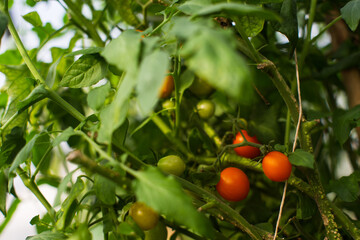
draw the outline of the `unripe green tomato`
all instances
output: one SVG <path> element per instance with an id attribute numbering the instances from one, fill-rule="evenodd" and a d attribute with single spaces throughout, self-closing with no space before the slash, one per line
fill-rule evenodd
<path id="1" fill-rule="evenodd" d="M 158 165 L 159 169 L 166 173 L 172 174 L 178 176 L 180 176 L 184 171 L 186 167 L 185 163 L 184 162 L 179 156 L 173 155 L 169 155 L 160 159 L 157 165 Z"/>
<path id="2" fill-rule="evenodd" d="M 156 212 L 151 208 L 144 203 L 140 202 L 136 202 L 130 206 L 129 214 L 133 219 L 138 226 L 144 231 L 152 229 L 158 224 L 159 220 L 159 214 Z"/>
<path id="3" fill-rule="evenodd" d="M 144 232 L 145 234 L 145 239 L 143 240 L 166 240 L 167 238 L 167 230 L 165 224 L 160 221 L 159 221 L 157 225 L 152 229 Z"/>
<path id="4" fill-rule="evenodd" d="M 213 90 L 212 86 L 211 86 L 204 80 L 197 78 L 195 78 L 192 84 L 189 89 L 194 94 L 199 97 L 204 97 L 210 94 Z"/>
<path id="5" fill-rule="evenodd" d="M 174 102 L 170 100 L 167 100 L 163 102 L 162 105 L 163 109 L 170 109 L 175 107 L 175 103 Z"/>
<path id="6" fill-rule="evenodd" d="M 198 115 L 203 119 L 207 119 L 213 116 L 215 111 L 215 106 L 213 102 L 209 100 L 204 99 L 204 100 L 199 101 L 196 108 L 197 108 Z"/>

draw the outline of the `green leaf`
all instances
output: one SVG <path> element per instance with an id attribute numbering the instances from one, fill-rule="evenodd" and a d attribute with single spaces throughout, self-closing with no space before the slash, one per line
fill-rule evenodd
<path id="1" fill-rule="evenodd" d="M 8 17 L 7 16 L 4 12 L 0 11 L 0 41 L 1 43 L 1 39 L 5 32 L 7 28 L 8 21 Z M 9 64 L 8 62 L 7 64 Z"/>
<path id="2" fill-rule="evenodd" d="M 92 235 L 89 229 L 88 224 L 84 223 L 81 223 L 77 230 L 66 240 L 93 240 Z"/>
<path id="3" fill-rule="evenodd" d="M 42 172 L 46 173 L 50 164 L 51 156 L 49 153 L 52 147 L 49 134 L 43 134 L 38 137 L 35 143 L 34 147 L 32 151 L 32 162 L 37 168 L 39 164 L 42 159 L 42 163 L 40 169 Z"/>
<path id="4" fill-rule="evenodd" d="M 134 172 L 134 176 L 137 178 L 134 188 L 137 200 L 143 202 L 161 214 L 162 214 L 170 221 L 175 221 L 177 224 L 185 226 L 190 230 L 202 236 L 209 238 L 214 238 L 213 229 L 208 219 L 201 213 L 196 210 L 192 204 L 191 198 L 185 194 L 180 185 L 172 176 L 164 176 L 156 167 L 150 167 L 143 171 Z"/>
<path id="5" fill-rule="evenodd" d="M 222 91 L 231 97 L 245 104 L 249 104 L 253 95 L 253 88 L 251 83 L 252 79 L 248 66 L 241 56 L 237 52 L 235 39 L 230 31 L 218 31 L 206 26 L 210 23 L 204 21 L 190 22 L 184 18 L 178 18 L 175 22 L 172 30 L 175 35 L 181 38 L 187 38 L 181 53 L 185 60 L 185 64 L 200 78 L 207 82 L 212 86 Z M 183 26 L 192 26 L 185 30 Z"/>
<path id="6" fill-rule="evenodd" d="M 99 53 L 105 49 L 102 47 L 90 47 L 85 49 L 84 49 L 69 53 L 70 54 L 64 55 L 67 57 L 72 57 L 78 55 L 87 55 Z"/>
<path id="7" fill-rule="evenodd" d="M 77 204 L 76 200 L 80 195 L 84 189 L 85 185 L 83 181 L 80 177 L 78 177 L 76 182 L 75 183 L 72 187 L 70 192 L 68 196 L 62 204 L 61 209 L 62 214 L 60 218 L 57 220 L 56 225 L 57 229 L 63 229 L 70 223 L 72 219 L 71 219 L 75 211 Z"/>
<path id="8" fill-rule="evenodd" d="M 277 14 L 273 12 L 257 6 L 243 4 L 230 2 L 231 3 L 222 3 L 214 4 L 201 8 L 197 13 L 196 11 L 195 16 L 217 15 L 222 13 L 231 16 L 257 16 L 257 17 L 266 19 L 271 20 L 281 21 L 281 19 Z"/>
<path id="9" fill-rule="evenodd" d="M 289 160 L 292 164 L 296 166 L 300 166 L 307 167 L 313 169 L 314 167 L 314 161 L 315 163 L 314 157 L 312 154 L 301 149 L 296 149 L 295 152 L 289 154 Z"/>
<path id="10" fill-rule="evenodd" d="M 137 82 L 133 80 L 136 79 L 136 72 L 128 72 L 122 82 L 119 88 L 116 93 L 115 97 L 112 103 L 104 108 L 100 113 L 100 118 L 101 122 L 100 129 L 98 133 L 98 141 L 100 142 L 109 144 L 111 141 L 113 132 L 125 121 L 127 114 L 129 106 L 129 99 L 132 92 Z"/>
<path id="11" fill-rule="evenodd" d="M 8 180 L 6 175 L 4 171 L 2 170 L 0 170 L 0 210 L 6 218 L 6 201 L 8 190 Z"/>
<path id="12" fill-rule="evenodd" d="M 136 88 L 138 96 L 139 105 L 142 111 L 146 116 L 153 108 L 157 102 L 160 90 L 165 76 L 169 66 L 169 56 L 167 53 L 158 50 L 145 57 L 141 63 L 139 69 L 139 73 L 137 79 L 137 84 Z"/>
<path id="13" fill-rule="evenodd" d="M 0 149 L 0 166 L 5 167 L 11 164 L 14 160 L 16 156 L 20 151 L 26 143 L 26 142 L 23 136 L 24 134 L 21 128 L 17 127 L 16 127 L 11 130 L 11 132 L 4 138 L 6 139 L 2 144 L 1 148 Z"/>
<path id="14" fill-rule="evenodd" d="M 50 36 L 55 30 L 49 22 L 48 22 L 43 26 L 38 26 L 33 28 L 32 30 L 38 35 L 40 42 L 44 42 L 46 38 Z"/>
<path id="15" fill-rule="evenodd" d="M 68 141 L 68 140 L 71 136 L 75 135 L 74 129 L 71 127 L 70 127 L 65 130 L 53 140 L 52 145 L 54 147 L 55 147 L 60 144 L 60 143 L 64 141 Z"/>
<path id="16" fill-rule="evenodd" d="M 46 231 L 34 236 L 30 236 L 25 239 L 28 240 L 54 240 L 67 239 L 66 235 L 62 234 L 64 233 L 56 232 Z"/>
<path id="17" fill-rule="evenodd" d="M 284 0 L 283 3 L 273 4 L 271 4 L 271 7 L 278 12 L 283 20 L 284 21 L 278 22 L 274 22 L 272 23 L 275 29 L 276 30 L 282 33 L 287 37 L 291 44 L 293 50 L 296 47 L 298 39 L 298 28 L 297 13 L 297 9 L 296 0 Z"/>
<path id="18" fill-rule="evenodd" d="M 337 194 L 339 198 L 346 202 L 352 202 L 358 199 L 359 195 L 360 189 L 358 182 L 358 180 L 355 174 L 350 174 L 352 175 L 341 177 L 340 179 L 336 180 L 330 180 L 329 186 L 329 190 L 336 193 Z"/>
<path id="19" fill-rule="evenodd" d="M 58 206 L 61 202 L 61 196 L 67 189 L 68 184 L 71 182 L 72 178 L 73 175 L 76 170 L 77 172 L 77 169 L 75 169 L 75 170 L 67 174 L 62 180 L 57 189 L 57 193 L 54 200 L 54 206 Z"/>
<path id="20" fill-rule="evenodd" d="M 108 4 L 113 8 L 117 10 L 122 19 L 128 24 L 132 26 L 137 27 L 140 25 L 140 22 L 138 18 L 132 9 L 133 1 L 131 0 L 107 0 Z"/>
<path id="21" fill-rule="evenodd" d="M 33 90 L 24 100 L 18 102 L 17 104 L 18 112 L 21 112 L 25 110 L 39 101 L 47 97 L 48 95 L 48 91 L 45 86 L 41 84 L 34 89 Z"/>
<path id="22" fill-rule="evenodd" d="M 62 58 L 62 56 L 61 56 L 59 57 L 58 57 L 57 61 L 53 62 L 50 67 L 48 71 L 48 73 L 45 80 L 46 85 L 50 88 L 52 88 L 55 82 L 57 70 L 57 67 L 60 62 Z"/>
<path id="23" fill-rule="evenodd" d="M 190 0 L 192 1 L 187 1 L 178 7 L 178 9 L 186 14 L 191 15 L 195 14 L 195 13 L 200 11 L 203 8 L 207 6 L 211 5 L 211 1 L 209 0 Z"/>
<path id="24" fill-rule="evenodd" d="M 299 201 L 297 202 L 296 217 L 299 219 L 305 220 L 309 219 L 313 217 L 316 211 L 316 206 L 315 202 L 306 195 L 304 194 L 297 194 Z"/>
<path id="25" fill-rule="evenodd" d="M 37 134 L 33 136 L 33 137 L 20 151 L 16 156 L 10 168 L 9 173 L 11 173 L 16 170 L 17 167 L 28 159 L 36 142 L 36 141 L 39 136 L 39 134 Z"/>
<path id="26" fill-rule="evenodd" d="M 253 16 L 243 16 L 239 18 L 239 22 L 237 23 L 240 23 L 247 37 L 254 37 L 259 34 L 262 30 L 264 26 L 265 20 L 262 18 L 257 17 Z"/>
<path id="27" fill-rule="evenodd" d="M 84 55 L 77 60 L 77 61 L 73 63 L 65 73 L 63 78 L 60 83 L 60 86 L 67 87 L 76 88 L 87 87 L 92 85 L 96 83 L 100 80 L 104 78 L 107 72 L 107 64 L 102 58 L 97 55 L 91 55 Z"/>
<path id="28" fill-rule="evenodd" d="M 43 24 L 39 15 L 36 11 L 32 11 L 34 12 L 31 12 L 25 15 L 23 15 L 24 20 L 25 20 L 35 27 L 41 27 Z"/>
<path id="29" fill-rule="evenodd" d="M 122 125 L 116 129 L 113 133 L 113 136 L 112 141 L 115 146 L 123 146 L 125 143 L 126 138 L 128 129 L 129 127 L 129 120 L 127 119 L 126 118 Z"/>
<path id="30" fill-rule="evenodd" d="M 349 138 L 350 132 L 353 128 L 357 126 L 357 121 L 359 120 L 360 116 L 360 105 L 358 105 L 349 110 L 346 110 L 338 109 L 333 112 L 333 123 L 334 135 L 341 145 L 343 145 L 347 140 Z"/>
<path id="31" fill-rule="evenodd" d="M 343 17 L 343 18 L 352 31 L 355 31 L 358 26 L 360 18 L 360 0 L 353 0 L 351 1 L 350 1 L 342 8 L 340 10 Z"/>
<path id="32" fill-rule="evenodd" d="M 115 204 L 116 200 L 115 190 L 116 186 L 116 184 L 112 181 L 100 175 L 96 174 L 94 179 L 94 183 L 93 188 L 94 186 L 95 193 L 98 199 L 105 204 L 110 205 L 111 205 Z"/>
<path id="33" fill-rule="evenodd" d="M 111 87 L 110 82 L 105 82 L 107 83 L 103 85 L 95 88 L 90 91 L 87 96 L 87 102 L 90 108 L 91 108 L 94 110 L 98 110 L 104 105 L 106 98 L 110 91 Z"/>
<path id="34" fill-rule="evenodd" d="M 22 59 L 21 55 L 17 49 L 9 49 L 0 55 L 0 64 L 15 65 L 20 65 L 22 61 Z"/>
<path id="35" fill-rule="evenodd" d="M 101 54 L 109 64 L 116 66 L 119 70 L 128 71 L 137 67 L 140 52 L 141 34 L 131 30 L 123 32 L 117 39 L 111 41 L 104 49 Z"/>

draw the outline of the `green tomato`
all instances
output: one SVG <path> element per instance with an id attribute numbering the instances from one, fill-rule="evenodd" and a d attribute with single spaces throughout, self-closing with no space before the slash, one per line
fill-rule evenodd
<path id="1" fill-rule="evenodd" d="M 207 119 L 213 116 L 215 111 L 215 106 L 213 102 L 209 100 L 202 100 L 200 101 L 199 101 L 196 107 L 198 114 L 202 119 Z"/>
<path id="2" fill-rule="evenodd" d="M 166 173 L 172 174 L 178 176 L 180 176 L 184 171 L 186 167 L 185 163 L 184 162 L 179 156 L 173 155 L 168 155 L 168 156 L 161 158 L 157 164 L 160 169 L 161 170 Z"/>
<path id="3" fill-rule="evenodd" d="M 163 102 L 162 105 L 163 109 L 171 109 L 175 107 L 175 103 L 174 102 L 170 100 L 167 100 Z"/>
<path id="4" fill-rule="evenodd" d="M 213 90 L 212 86 L 211 86 L 204 80 L 197 78 L 195 78 L 192 84 L 189 89 L 194 94 L 199 97 L 204 97 L 210 94 Z"/>
<path id="5" fill-rule="evenodd" d="M 165 224 L 160 221 L 159 221 L 157 225 L 152 229 L 148 231 L 145 231 L 145 239 L 143 240 L 166 240 L 167 238 L 167 230 Z"/>
<path id="6" fill-rule="evenodd" d="M 158 224 L 159 220 L 159 214 L 156 212 L 151 208 L 144 203 L 140 202 L 136 202 L 130 206 L 129 214 L 133 219 L 138 226 L 144 231 L 152 229 Z"/>

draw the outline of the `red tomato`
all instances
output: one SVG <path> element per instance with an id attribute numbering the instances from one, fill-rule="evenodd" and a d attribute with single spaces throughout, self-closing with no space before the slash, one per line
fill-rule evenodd
<path id="1" fill-rule="evenodd" d="M 259 148 L 251 146 L 241 146 L 243 147 L 238 147 L 234 149 L 237 154 L 237 155 L 248 158 L 254 158 L 260 155 L 260 153 L 261 153 Z M 256 136 L 249 136 L 246 130 L 241 130 L 241 131 L 248 142 L 250 142 L 259 144 L 261 143 L 257 140 Z M 244 139 L 241 133 L 239 131 L 233 141 L 233 144 L 238 144 L 244 142 Z"/>
<path id="2" fill-rule="evenodd" d="M 250 187 L 249 181 L 247 175 L 241 170 L 237 168 L 233 167 L 228 167 L 221 172 L 220 177 L 220 181 L 217 183 L 216 188 L 218 193 L 225 199 L 229 201 L 239 201 L 244 199 L 247 197 Z"/>
<path id="3" fill-rule="evenodd" d="M 164 78 L 163 86 L 162 84 L 159 94 L 159 97 L 162 98 L 168 98 L 171 94 L 174 89 L 174 80 L 172 75 L 169 75 Z"/>
<path id="4" fill-rule="evenodd" d="M 286 180 L 290 177 L 292 169 L 292 166 L 286 155 L 280 152 L 276 151 L 272 151 L 265 156 L 262 161 L 262 167 L 265 175 L 271 180 L 277 182 L 281 182 Z"/>

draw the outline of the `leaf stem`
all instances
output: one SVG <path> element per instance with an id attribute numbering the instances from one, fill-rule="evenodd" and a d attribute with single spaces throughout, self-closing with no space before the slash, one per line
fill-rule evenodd
<path id="1" fill-rule="evenodd" d="M 313 39 L 311 39 L 310 43 L 312 44 L 316 42 L 318 39 L 320 37 L 331 27 L 337 22 L 341 20 L 342 19 L 342 15 L 338 16 L 338 17 L 334 19 L 322 29 L 321 30 Z"/>
<path id="2" fill-rule="evenodd" d="M 36 184 L 32 181 L 24 170 L 19 167 L 17 169 L 17 173 L 20 177 L 24 184 L 36 197 L 42 204 L 45 207 L 53 222 L 55 223 L 56 221 L 55 211 L 47 200 L 41 192 Z"/>

